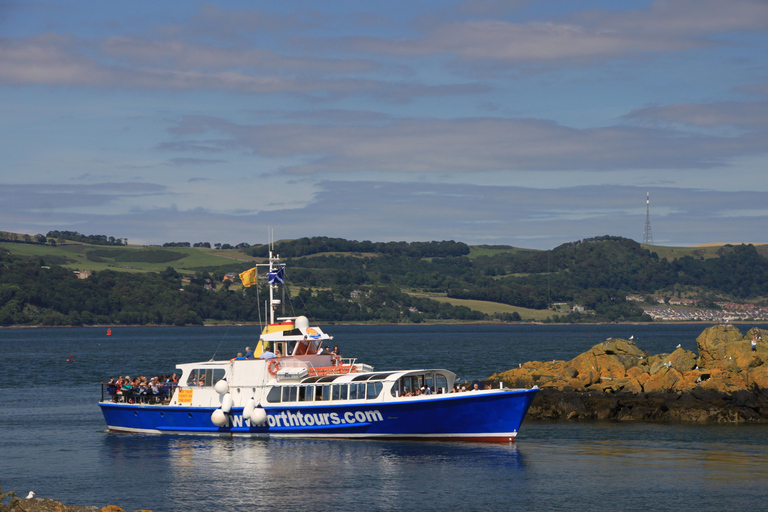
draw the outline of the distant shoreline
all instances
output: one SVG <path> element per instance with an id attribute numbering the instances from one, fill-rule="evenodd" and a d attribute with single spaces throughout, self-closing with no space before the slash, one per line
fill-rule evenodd
<path id="1" fill-rule="evenodd" d="M 704 321 L 630 322 L 563 323 L 531 321 L 532 322 L 430 322 L 408 323 L 375 323 L 353 322 L 316 322 L 320 325 L 349 326 L 434 326 L 438 325 L 443 326 L 494 326 L 498 325 L 519 326 L 523 327 L 533 325 L 574 326 L 621 325 L 699 325 L 703 326 L 724 324 L 722 322 Z M 196 325 L 186 325 L 182 326 L 161 324 L 109 324 L 87 325 L 58 325 L 54 326 L 40 325 L 22 325 L 0 326 L 0 329 L 43 329 L 76 328 L 90 329 L 99 328 L 106 329 L 129 328 L 163 328 L 196 327 L 202 328 L 209 327 L 262 327 L 259 322 L 238 322 L 236 323 L 223 323 Z M 746 321 L 740 320 L 726 323 L 734 325 L 745 325 L 768 324 L 768 320 Z"/>

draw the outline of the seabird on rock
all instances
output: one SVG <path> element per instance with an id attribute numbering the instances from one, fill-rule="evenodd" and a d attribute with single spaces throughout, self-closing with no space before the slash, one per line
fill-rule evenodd
<path id="1" fill-rule="evenodd" d="M 678 344 L 676 348 L 681 348 L 681 344 Z"/>
<path id="2" fill-rule="evenodd" d="M 30 491 L 28 495 L 27 495 L 25 499 L 30 499 L 34 498 L 35 494 L 33 491 Z"/>
<path id="3" fill-rule="evenodd" d="M 629 340 L 633 340 L 634 338 L 634 337 L 632 334 L 629 338 Z"/>

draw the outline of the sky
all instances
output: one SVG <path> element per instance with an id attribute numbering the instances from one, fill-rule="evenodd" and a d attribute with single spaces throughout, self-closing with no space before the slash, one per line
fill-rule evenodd
<path id="1" fill-rule="evenodd" d="M 68 1 L 0 1 L 0 230 L 31 234 L 60 230 L 127 238 L 130 244 L 161 244 L 165 242 L 266 243 L 273 232 L 275 240 L 317 236 L 376 241 L 454 241 L 544 249 L 588 237 L 614 235 L 644 242 L 648 193 L 652 239 L 655 245 L 686 246 L 717 242 L 768 242 L 768 8 L 766 0 L 670 0 L 648 1 L 497 0 L 352 2 L 328 0 L 322 2 Z"/>

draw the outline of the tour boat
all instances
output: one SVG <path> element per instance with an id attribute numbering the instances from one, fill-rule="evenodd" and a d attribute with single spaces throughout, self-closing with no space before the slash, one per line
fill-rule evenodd
<path id="1" fill-rule="evenodd" d="M 173 434 L 204 434 L 228 436 L 452 440 L 495 442 L 512 442 L 538 389 L 483 389 L 454 392 L 455 373 L 444 369 L 426 369 L 375 371 L 371 366 L 330 353 L 322 353 L 322 349 L 332 338 L 319 327 L 310 325 L 305 316 L 273 319 L 279 300 L 274 299 L 274 290 L 284 279 L 284 267 L 270 251 L 268 265 L 270 321 L 261 334 L 252 358 L 179 364 L 180 378 L 167 395 L 145 398 L 113 389 L 107 394 L 103 384 L 100 405 L 110 432 Z M 241 276 L 246 284 L 248 276 Z"/>

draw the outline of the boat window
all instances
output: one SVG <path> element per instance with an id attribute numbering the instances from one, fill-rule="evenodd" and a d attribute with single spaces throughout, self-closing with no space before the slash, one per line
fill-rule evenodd
<path id="1" fill-rule="evenodd" d="M 225 370 L 221 368 L 214 369 L 208 368 L 203 368 L 199 369 L 195 369 L 191 371 L 187 379 L 187 386 L 213 386 L 225 376 Z"/>
<path id="2" fill-rule="evenodd" d="M 353 383 L 349 385 L 349 400 L 360 400 L 365 399 L 366 387 L 366 383 Z"/>
<path id="3" fill-rule="evenodd" d="M 313 401 L 314 397 L 315 390 L 315 386 L 301 386 L 299 389 L 299 401 Z"/>
<path id="4" fill-rule="evenodd" d="M 368 380 L 383 380 L 393 374 L 391 372 L 389 373 L 375 374 L 370 376 Z"/>
<path id="5" fill-rule="evenodd" d="M 318 379 L 318 382 L 331 382 L 337 379 L 341 375 L 332 375 L 330 376 L 325 376 Z"/>
<path id="6" fill-rule="evenodd" d="M 297 401 L 297 387 L 293 386 L 288 386 L 284 387 L 283 386 L 282 399 L 283 402 L 293 402 Z"/>
<path id="7" fill-rule="evenodd" d="M 314 377 L 310 377 L 303 380 L 302 383 L 303 384 L 313 383 L 318 381 L 321 377 L 320 376 L 316 376 Z"/>
<path id="8" fill-rule="evenodd" d="M 327 386 L 322 386 L 322 400 L 326 401 L 331 400 L 331 386 L 325 385 Z"/>
<path id="9" fill-rule="evenodd" d="M 293 355 L 305 355 L 307 352 L 309 344 L 309 340 L 300 340 L 297 345 Z"/>
<path id="10" fill-rule="evenodd" d="M 332 400 L 347 400 L 347 384 L 337 384 L 332 386 L 333 389 L 332 394 Z"/>
<path id="11" fill-rule="evenodd" d="M 446 376 L 442 374 L 436 374 L 435 379 L 436 377 L 436 388 L 442 390 L 442 392 L 446 392 L 448 391 L 448 387 L 447 380 Z"/>
<path id="12" fill-rule="evenodd" d="M 428 388 L 433 391 L 435 390 L 434 381 L 434 374 L 429 374 L 425 376 L 425 387 Z"/>
<path id="13" fill-rule="evenodd" d="M 271 403 L 279 403 L 281 400 L 281 388 L 279 387 L 274 387 L 270 389 L 270 390 L 267 397 L 267 401 Z"/>
<path id="14" fill-rule="evenodd" d="M 369 382 L 367 385 L 367 394 L 366 399 L 374 399 L 378 397 L 381 392 L 383 388 L 383 382 Z"/>
<path id="15" fill-rule="evenodd" d="M 363 374 L 365 375 L 361 375 L 355 376 L 352 380 L 353 382 L 358 381 L 364 381 L 369 379 L 371 375 L 367 375 Z"/>

